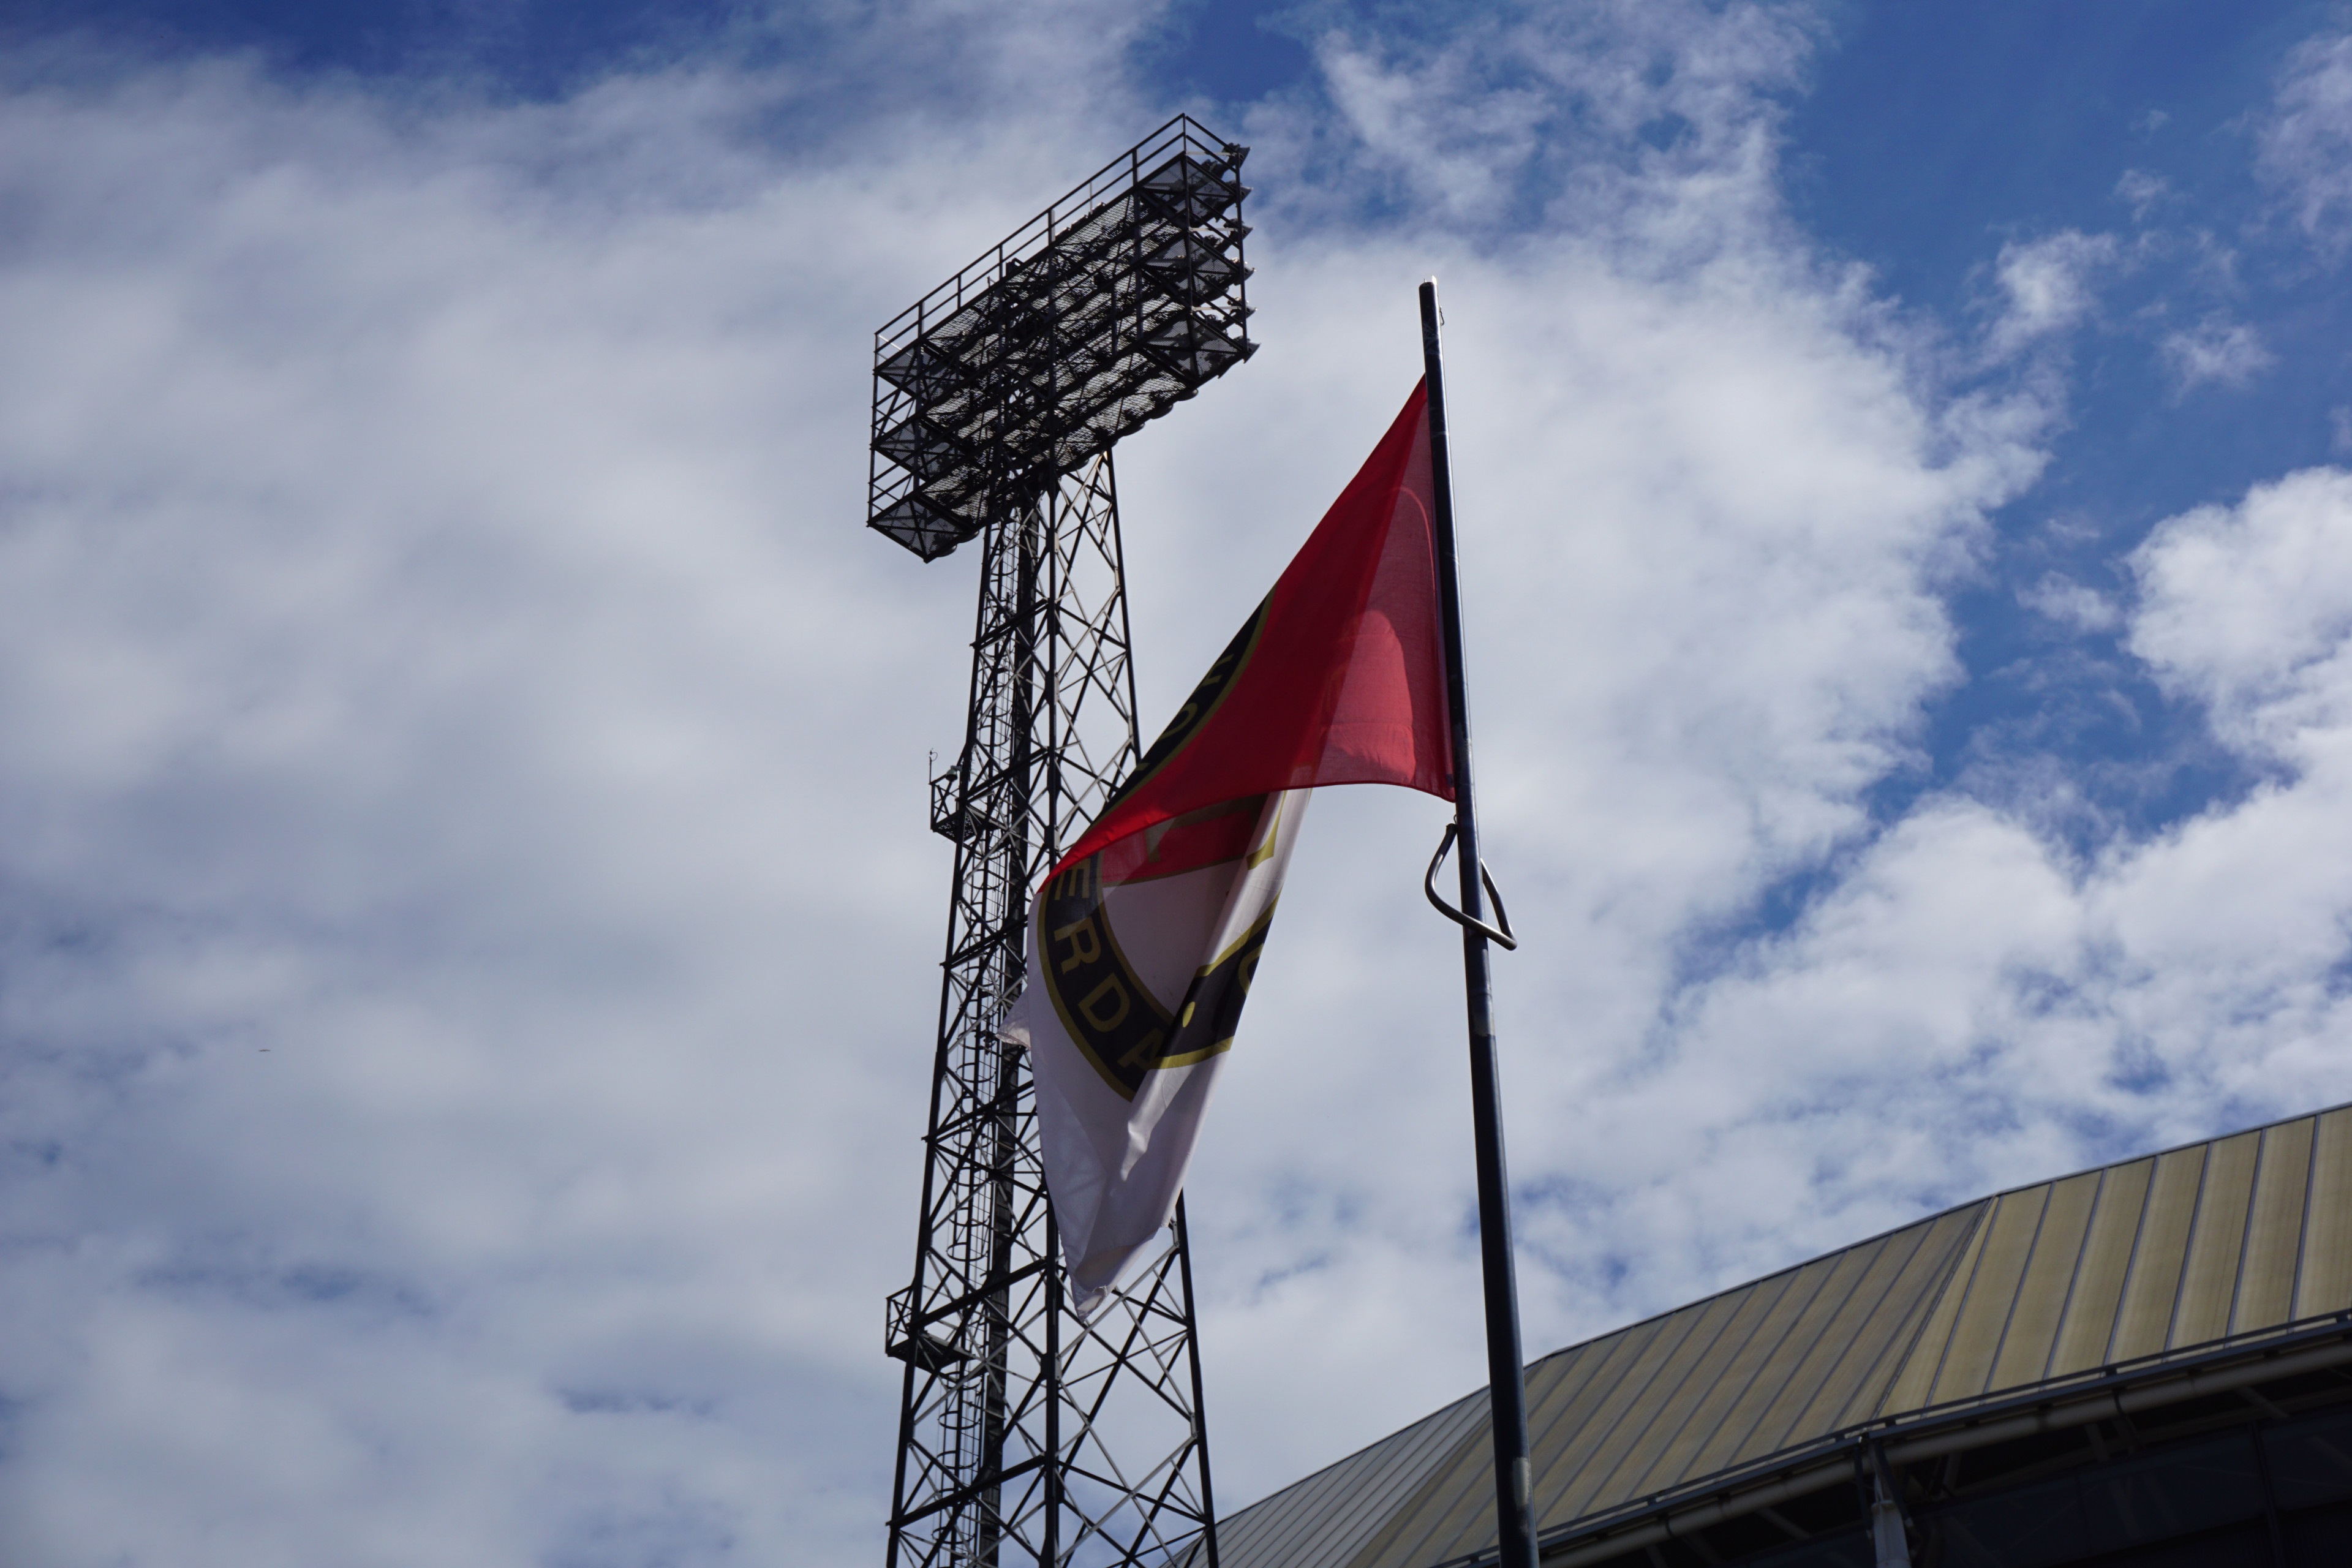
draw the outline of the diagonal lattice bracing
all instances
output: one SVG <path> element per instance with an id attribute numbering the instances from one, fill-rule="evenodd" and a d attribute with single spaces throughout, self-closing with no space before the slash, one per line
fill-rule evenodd
<path id="1" fill-rule="evenodd" d="M 1188 1260 L 1180 1216 L 1164 1248 L 1088 1323 L 1068 1311 L 1036 1142 L 1034 1107 L 1025 1058 L 996 1038 L 996 1026 L 1021 984 L 1027 898 L 1041 873 L 1100 809 L 1139 752 L 1113 468 L 1105 450 L 986 528 L 967 741 L 955 766 L 933 783 L 932 826 L 957 845 L 915 1279 L 890 1301 L 886 1343 L 906 1368 L 889 1547 L 890 1568 L 1114 1568 L 1215 1554 Z"/>

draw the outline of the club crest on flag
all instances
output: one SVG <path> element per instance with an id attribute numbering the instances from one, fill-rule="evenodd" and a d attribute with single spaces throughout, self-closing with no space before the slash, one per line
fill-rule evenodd
<path id="1" fill-rule="evenodd" d="M 1194 1065 L 1229 1048 L 1271 922 L 1276 895 L 1244 902 L 1239 912 L 1251 918 L 1239 934 L 1218 947 L 1194 973 L 1178 1004 L 1167 1006 L 1130 964 L 1114 925 L 1097 853 L 1050 879 L 1036 906 L 1032 946 L 1044 953 L 1035 972 L 1068 1038 L 1112 1091 L 1131 1102 L 1150 1072 Z M 1231 842 L 1233 852 L 1209 863 L 1206 869 L 1230 868 L 1237 858 L 1242 878 L 1270 861 L 1277 853 L 1283 806 L 1278 801 L 1270 815 L 1260 798 L 1230 803 L 1147 830 L 1146 874 L 1129 882 L 1148 881 L 1158 863 L 1150 852 L 1165 847 L 1169 831 L 1202 830 L 1198 838 Z M 1204 868 L 1191 864 L 1171 868 L 1166 874 L 1196 874 Z"/>

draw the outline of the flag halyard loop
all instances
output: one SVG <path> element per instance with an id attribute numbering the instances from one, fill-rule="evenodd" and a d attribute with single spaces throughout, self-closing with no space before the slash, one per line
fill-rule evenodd
<path id="1" fill-rule="evenodd" d="M 1487 896 L 1494 900 L 1499 929 L 1445 903 L 1434 887 L 1434 878 L 1455 840 L 1459 823 L 1449 822 L 1424 877 L 1424 894 L 1430 903 L 1442 914 L 1468 930 L 1475 931 L 1511 952 L 1518 946 L 1511 929 L 1504 901 L 1482 857 L 1477 871 Z"/>

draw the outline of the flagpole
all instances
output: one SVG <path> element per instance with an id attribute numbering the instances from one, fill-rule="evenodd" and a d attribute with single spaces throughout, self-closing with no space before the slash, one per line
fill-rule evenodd
<path id="1" fill-rule="evenodd" d="M 1491 990 L 1475 799 L 1435 282 L 1432 278 L 1419 287 L 1433 494 L 1436 564 L 1452 733 L 1461 910 L 1471 918 L 1462 927 L 1499 1547 L 1498 1568 L 1538 1568 L 1530 1492 L 1529 1443 L 1495 1040 L 1491 1024 Z"/>

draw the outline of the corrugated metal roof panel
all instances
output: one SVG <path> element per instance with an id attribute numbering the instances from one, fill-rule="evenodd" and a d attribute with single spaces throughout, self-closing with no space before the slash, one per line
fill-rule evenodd
<path id="1" fill-rule="evenodd" d="M 1690 1336 L 1671 1370 L 1672 1382 L 1660 1378 L 1661 1397 L 1647 1403 L 1638 1435 L 1622 1447 L 1614 1464 L 1591 1466 L 1590 1487 L 1579 1512 L 1591 1510 L 1596 1500 L 1629 1497 L 1651 1489 L 1642 1484 L 1671 1447 L 1697 1423 L 1710 1420 L 1754 1380 L 1791 1301 L 1801 1307 L 1818 1284 L 1800 1271 L 1769 1279 L 1741 1293 L 1738 1310 L 1715 1331 Z M 1669 1471 L 1666 1485 L 1684 1473 L 1678 1468 Z"/>
<path id="2" fill-rule="evenodd" d="M 1707 1319 L 1737 1312 L 1738 1301 L 1717 1297 L 1627 1331 L 1630 1353 L 1606 1380 L 1595 1378 L 1591 1395 L 1577 1402 L 1583 1418 L 1567 1433 L 1569 1453 L 1615 1458 L 1654 1416 L 1653 1395 L 1663 1384 L 1667 1389 L 1690 1344 L 1705 1342 L 1711 1331 Z M 1476 1550 L 1493 1542 L 1492 1501 L 1494 1487 L 1490 1447 L 1480 1445 L 1467 1447 L 1397 1511 L 1394 1527 L 1360 1555 L 1359 1563 L 1442 1562 Z M 1561 1403 L 1558 1398 L 1539 1404 L 1530 1389 L 1530 1429 L 1555 1427 L 1547 1405 Z M 1572 1497 L 1562 1503 L 1571 1515 L 1582 1508 Z"/>
<path id="3" fill-rule="evenodd" d="M 1840 1369 L 1855 1359 L 1856 1341 L 1881 1310 L 1927 1237 L 1927 1227 L 1916 1226 L 1852 1248 L 1841 1256 L 1857 1265 L 1851 1279 L 1838 1281 L 1826 1295 L 1836 1294 L 1835 1305 L 1801 1356 L 1790 1364 L 1787 1374 L 1742 1436 L 1742 1444 L 1776 1448 L 1811 1407 L 1827 1402 L 1831 1409 L 1841 1409 L 1866 1368 L 1850 1369 L 1841 1377 Z"/>
<path id="4" fill-rule="evenodd" d="M 1412 1485 L 1466 1441 L 1484 1441 L 1487 1431 L 1487 1392 L 1483 1388 L 1396 1433 L 1219 1521 L 1219 1554 L 1221 1564 L 1282 1564 L 1284 1568 L 1339 1568 L 1388 1520 L 1396 1488 Z"/>
<path id="5" fill-rule="evenodd" d="M 1615 1335 L 1549 1357 L 1530 1367 L 1528 1388 L 1531 1453 L 1555 1451 L 1573 1435 L 1573 1427 L 1564 1433 L 1553 1430 L 1563 1421 L 1573 1421 L 1586 1405 L 1624 1335 Z M 1575 1359 L 1556 1376 L 1538 1378 L 1535 1372 L 1554 1361 L 1565 1361 L 1572 1355 Z M 1538 1463 L 1531 1478 L 1531 1487 L 1540 1510 L 1545 1478 Z"/>
<path id="6" fill-rule="evenodd" d="M 1389 1511 L 1379 1530 L 1363 1537 L 1349 1561 L 1351 1565 L 1443 1560 L 1427 1554 L 1433 1539 L 1448 1539 L 1461 1531 L 1493 1498 L 1491 1451 L 1483 1426 L 1472 1439 L 1435 1458 L 1413 1484 L 1397 1489 L 1386 1500 Z M 1530 1431 L 1537 1429 L 1547 1406 L 1535 1403 L 1539 1386 L 1549 1390 L 1552 1404 L 1587 1410 L 1616 1399 L 1624 1404 L 1624 1386 L 1643 1364 L 1654 1361 L 1662 1339 L 1671 1340 L 1698 1309 L 1691 1308 L 1606 1336 L 1545 1360 L 1576 1359 L 1557 1377 L 1529 1376 Z M 1600 1436 L 1593 1434 L 1583 1446 L 1588 1452 Z M 1572 1429 L 1566 1435 L 1571 1441 L 1583 1435 Z"/>
<path id="7" fill-rule="evenodd" d="M 1980 1200 L 1893 1235 L 1889 1247 L 1914 1234 L 1919 1240 L 1873 1318 L 1854 1331 L 1849 1350 L 1824 1380 L 1821 1394 L 1808 1405 L 1799 1421 L 1782 1433 L 1769 1451 L 1779 1451 L 1825 1431 L 1833 1431 L 1870 1419 L 1885 1405 L 1887 1392 L 1924 1333 L 1926 1319 L 1941 1301 L 1958 1260 L 1979 1236 L 1987 1204 Z"/>
<path id="8" fill-rule="evenodd" d="M 1927 1404 L 1950 1337 L 1984 1247 L 1994 1202 L 1985 1199 L 1979 1205 L 1968 1240 L 1951 1272 L 1938 1281 L 1938 1292 L 1926 1326 L 1899 1366 L 1882 1402 L 1864 1415 L 1874 1417 L 1887 1410 L 1916 1408 Z"/>
<path id="9" fill-rule="evenodd" d="M 2014 1393 L 2146 1354 L 2165 1354 L 2352 1308 L 2352 1107 L 1980 1199 L 1542 1359 L 1528 1374 L 1538 1520 L 1548 1530 L 1623 1509 L 1927 1406 Z M 1223 1522 L 1222 1568 L 1428 1568 L 1492 1546 L 1493 1479 L 1483 1390 Z"/>
<path id="10" fill-rule="evenodd" d="M 2265 1130 L 2262 1135 L 2260 1164 L 2230 1333 L 2241 1333 L 2281 1325 L 2291 1317 L 2296 1263 L 2300 1251 L 2315 1119 L 2306 1118 Z"/>
<path id="11" fill-rule="evenodd" d="M 2053 1184 L 2032 1251 L 1993 1361 L 1988 1390 L 2000 1390 L 2040 1381 L 2045 1373 L 2070 1287 L 2081 1258 L 2099 1182 L 2099 1173 L 2094 1171 Z"/>
<path id="12" fill-rule="evenodd" d="M 1850 1345 L 1850 1332 L 1879 1300 L 1912 1247 L 1897 1244 L 1895 1237 L 1882 1237 L 1832 1256 L 1819 1291 L 1772 1352 L 1772 1376 L 1759 1379 L 1722 1419 L 1690 1434 L 1634 1489 L 1650 1491 L 1717 1467 L 1714 1448 L 1743 1453 L 1758 1446 L 1759 1430 L 1774 1433 L 1762 1446 L 1774 1447 L 1800 1402 L 1819 1391 L 1824 1373 Z"/>
<path id="13" fill-rule="evenodd" d="M 2305 1318 L 2352 1308 L 2352 1107 L 2328 1112 L 2318 1118 L 2303 1253 L 2296 1291 L 2295 1317 Z"/>
<path id="14" fill-rule="evenodd" d="M 2112 1338 L 2124 1284 L 2156 1164 L 2150 1157 L 2099 1172 L 2099 1191 L 2046 1372 L 2052 1377 L 2080 1373 L 2104 1364 Z"/>
<path id="15" fill-rule="evenodd" d="M 2158 1159 L 2125 1284 L 2116 1325 L 2105 1360 L 2109 1363 L 2137 1358 L 2166 1349 L 2209 1146 L 2202 1144 L 2164 1154 Z"/>
<path id="16" fill-rule="evenodd" d="M 1589 1413 L 1599 1405 L 1608 1383 L 1598 1375 L 1609 1361 L 1617 1360 L 1618 1342 L 1631 1339 L 1638 1326 L 1592 1344 L 1591 1359 L 1593 1375 L 1577 1382 L 1563 1380 L 1540 1397 L 1530 1387 L 1531 1498 L 1539 1518 L 1567 1513 L 1559 1494 L 1577 1479 L 1573 1467 L 1561 1463 L 1590 1424 Z M 1659 1320 L 1647 1326 L 1654 1331 L 1664 1321 Z M 1591 1442 L 1581 1446 L 1589 1452 Z"/>
<path id="17" fill-rule="evenodd" d="M 2181 1289 L 2165 1348 L 2177 1348 L 2208 1342 L 2225 1335 L 2234 1303 L 2262 1134 L 2255 1131 L 2211 1143 L 2184 1267 Z"/>
<path id="18" fill-rule="evenodd" d="M 1586 1402 L 1584 1410 L 1558 1413 L 1568 1419 L 1569 1439 L 1555 1454 L 1531 1455 L 1531 1468 L 1539 1468 L 1549 1483 L 1558 1488 L 1556 1506 L 1570 1518 L 1589 1510 L 1592 1487 L 1588 1472 L 1597 1454 L 1605 1456 L 1621 1426 L 1638 1414 L 1641 1398 L 1666 1355 L 1699 1331 L 1702 1344 L 1744 1303 L 1755 1287 L 1749 1286 L 1652 1321 L 1655 1328 L 1645 1342 L 1645 1350 L 1598 1399 Z M 1547 1420 L 1548 1429 L 1561 1425 L 1558 1420 Z"/>
<path id="19" fill-rule="evenodd" d="M 1350 1559 L 1351 1568 L 1375 1563 L 1435 1563 L 1447 1556 L 1437 1544 L 1459 1532 L 1461 1523 L 1474 1515 L 1482 1501 L 1491 1510 L 1493 1496 L 1491 1444 L 1482 1431 L 1433 1466 L 1419 1486 L 1405 1495 L 1386 1523 Z M 1455 1522 L 1452 1531 L 1446 1529 L 1449 1517 Z"/>
<path id="20" fill-rule="evenodd" d="M 2011 1314 L 2050 1193 L 2045 1186 L 2010 1194 L 1997 1199 L 1987 1237 L 1942 1357 L 1927 1403 L 1939 1404 L 1982 1394 L 1990 1379 L 1994 1354 Z"/>
<path id="21" fill-rule="evenodd" d="M 1842 1257 L 1832 1255 L 1782 1276 L 1788 1284 L 1770 1311 L 1728 1360 L 1718 1356 L 1708 1369 L 1706 1393 L 1679 1426 L 1672 1448 L 1655 1456 L 1644 1470 L 1629 1469 L 1622 1495 L 1628 1498 L 1670 1488 L 1696 1474 L 1710 1473 L 1746 1449 L 1745 1437 L 1788 1379 L 1791 1364 L 1819 1334 L 1822 1321 L 1833 1312 Z"/>
<path id="22" fill-rule="evenodd" d="M 1604 1435 L 1596 1429 L 1593 1415 L 1638 1355 L 1638 1343 L 1664 1330 L 1670 1319 L 1662 1316 L 1592 1342 L 1593 1373 L 1589 1379 L 1572 1384 L 1565 1381 L 1543 1402 L 1530 1404 L 1531 1495 L 1540 1514 L 1566 1513 L 1559 1494 L 1576 1480 L 1580 1456 L 1589 1455 Z"/>

